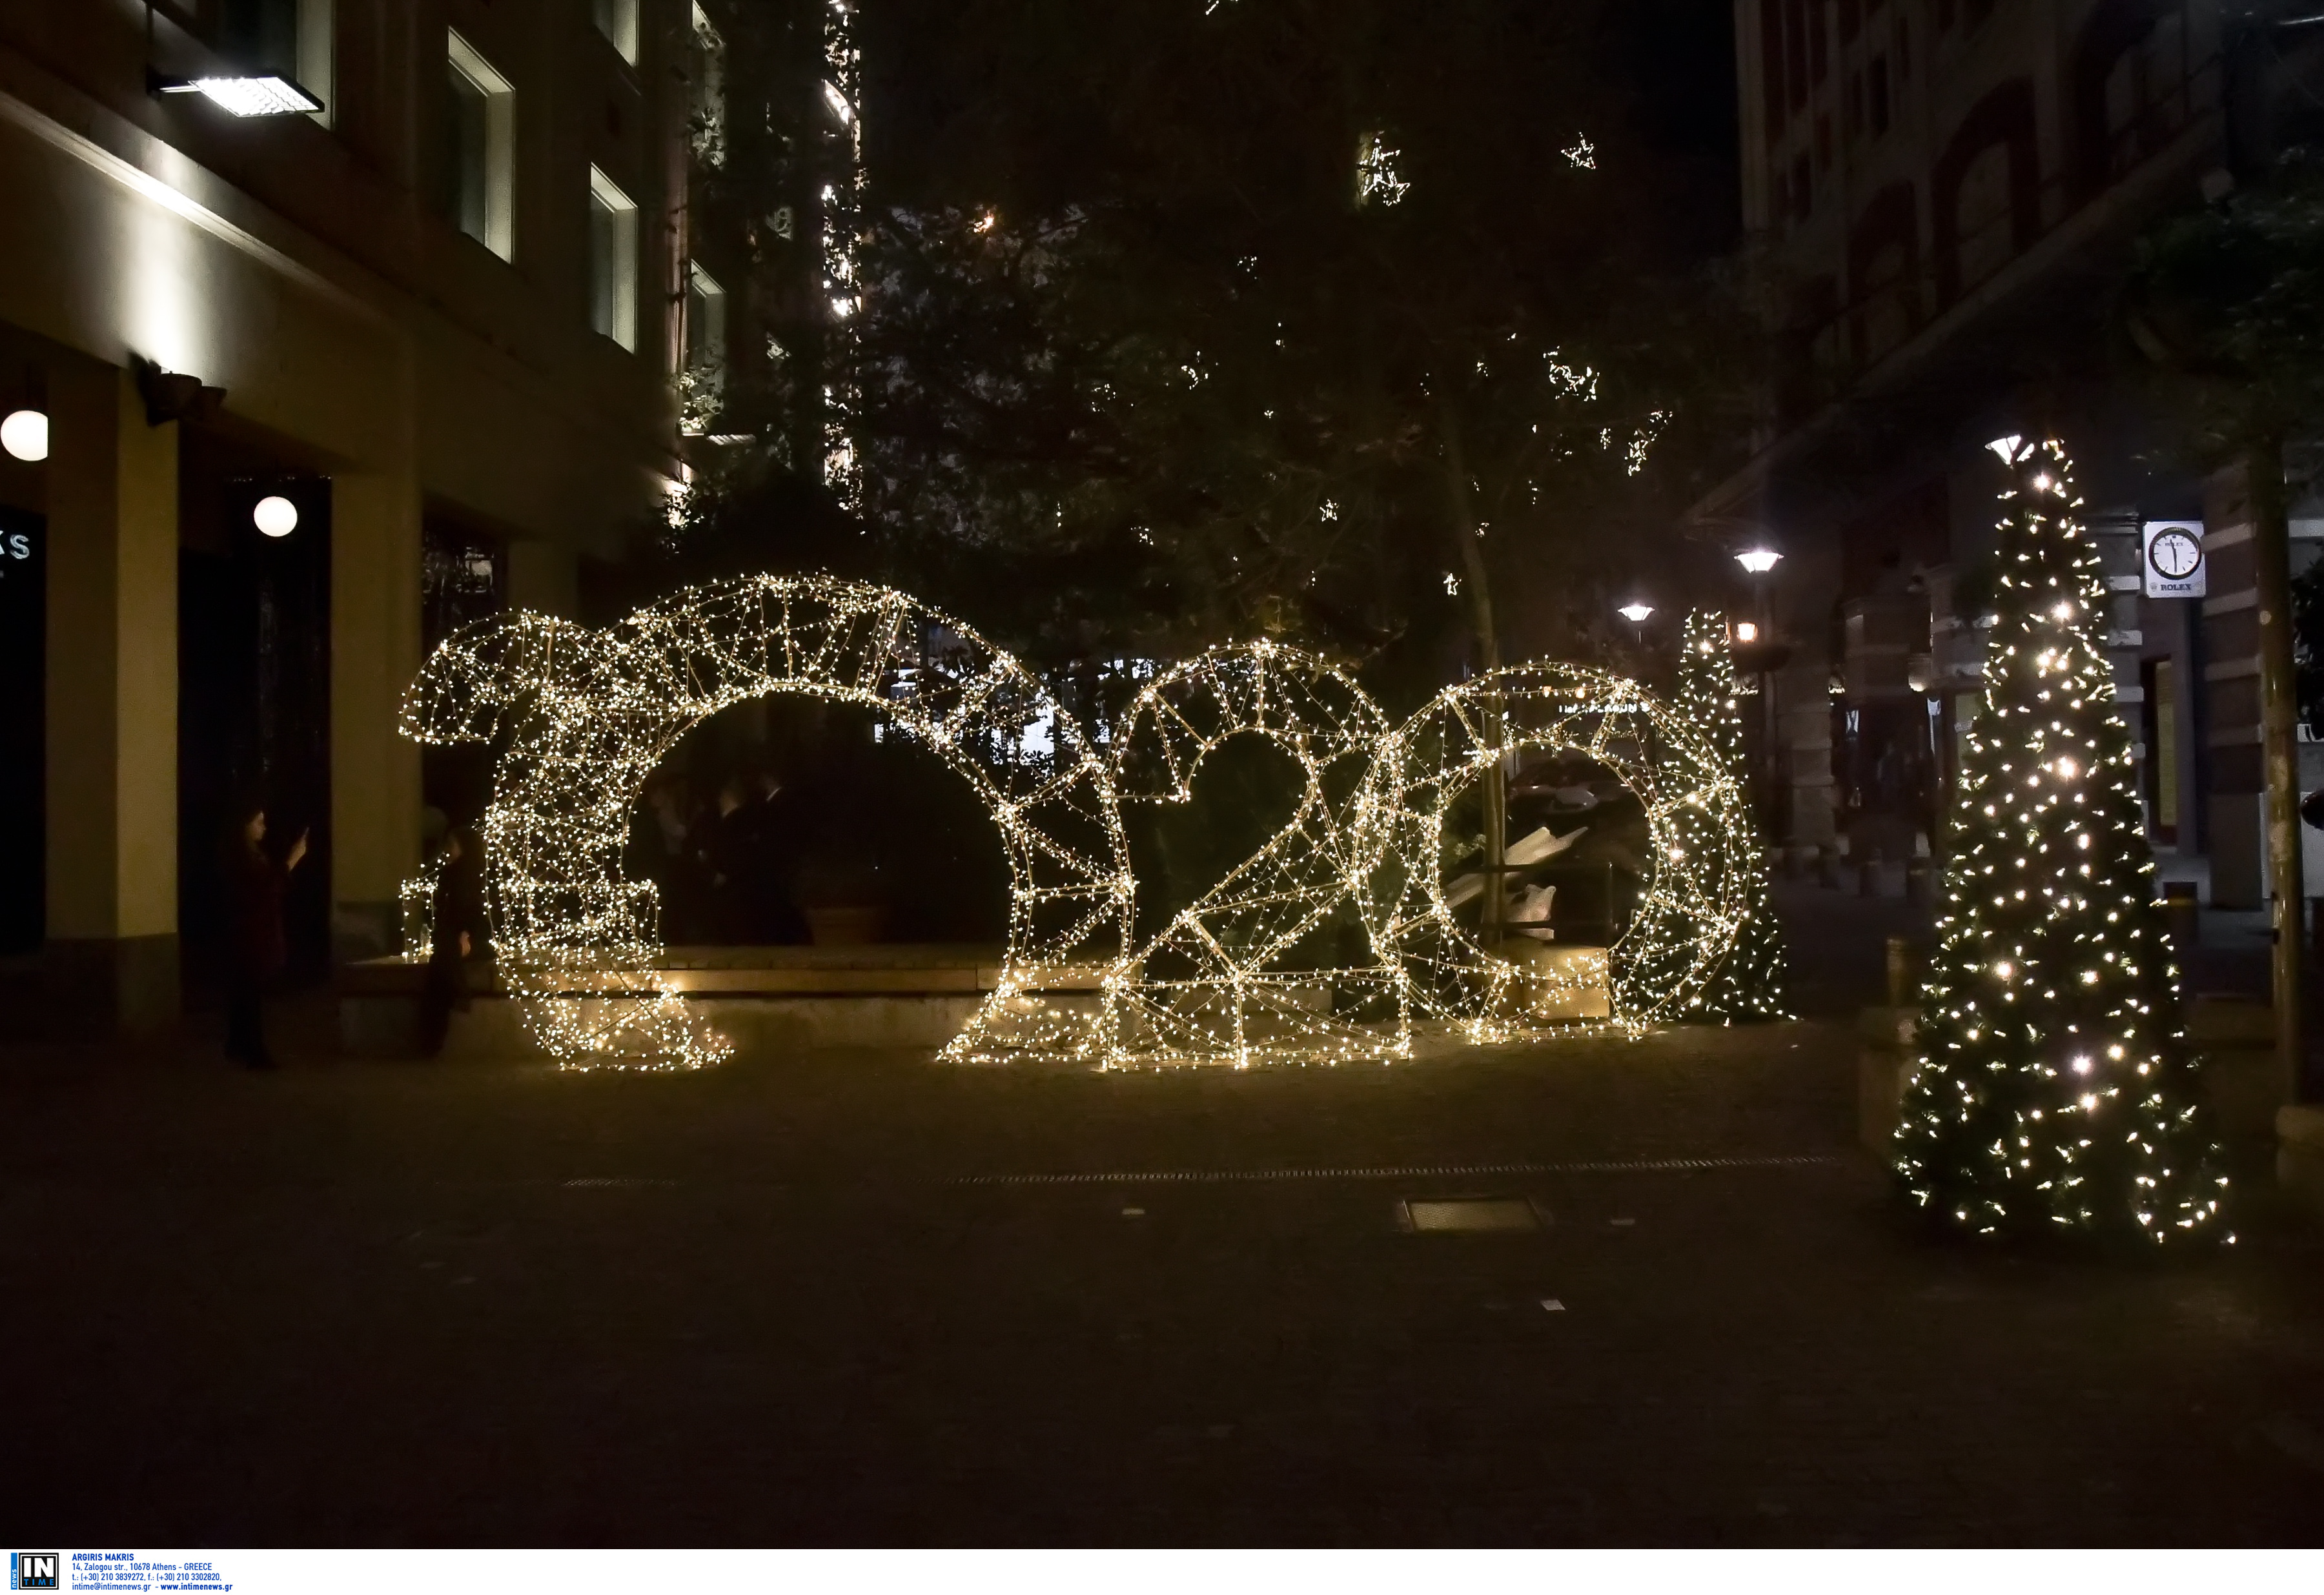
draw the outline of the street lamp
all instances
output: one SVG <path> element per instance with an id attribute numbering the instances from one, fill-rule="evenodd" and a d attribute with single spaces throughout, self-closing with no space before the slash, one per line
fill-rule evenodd
<path id="1" fill-rule="evenodd" d="M 1765 576 L 1784 557 L 1779 551 L 1762 546 L 1738 552 L 1734 557 L 1745 570 L 1755 576 Z"/>
<path id="2" fill-rule="evenodd" d="M 1655 612 L 1653 607 L 1643 603 L 1634 602 L 1619 608 L 1617 612 L 1631 622 L 1634 626 L 1641 626 Z"/>

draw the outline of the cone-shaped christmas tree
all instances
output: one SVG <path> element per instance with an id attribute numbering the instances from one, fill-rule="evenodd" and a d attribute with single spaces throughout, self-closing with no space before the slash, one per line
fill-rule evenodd
<path id="1" fill-rule="evenodd" d="M 1689 851 L 1705 856 L 1715 850 L 1739 868 L 1748 885 L 1743 917 L 1731 951 L 1683 1012 L 1690 1018 L 1725 1021 L 1788 1018 L 1782 938 L 1771 908 L 1766 851 L 1757 829 L 1731 830 L 1698 810 L 1682 810 L 1679 818 Z M 1746 784 L 1741 683 L 1734 667 L 1727 620 L 1717 613 L 1698 609 L 1689 613 L 1683 625 L 1675 705 L 1709 736 L 1726 774 L 1740 787 Z"/>
<path id="2" fill-rule="evenodd" d="M 2098 559 L 2061 446 L 2009 440 L 1996 446 L 2014 472 L 1998 531 L 1997 620 L 1987 641 L 1982 704 L 1967 738 L 1935 953 L 1923 990 L 1916 1052 L 1895 1146 L 1896 1172 L 1909 1197 L 1948 1225 L 1979 1233 L 2126 1233 L 2164 1243 L 2222 1236 L 2225 1180 L 2178 1021 L 2177 975 L 2154 896 L 2127 732 L 2117 715 L 2109 666 L 2097 641 L 2103 601 Z"/>

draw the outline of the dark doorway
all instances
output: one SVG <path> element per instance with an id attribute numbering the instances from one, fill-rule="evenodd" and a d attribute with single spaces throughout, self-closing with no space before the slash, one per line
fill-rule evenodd
<path id="1" fill-rule="evenodd" d="M 234 807 L 246 799 L 264 804 L 269 820 L 268 846 L 279 859 L 302 832 L 309 839 L 308 857 L 292 877 L 285 906 L 290 977 L 312 982 L 328 973 L 330 951 L 330 484 L 327 480 L 235 477 L 202 482 L 189 473 L 185 488 L 188 539 L 180 568 L 180 924 L 189 993 L 216 990 L 225 909 L 220 859 Z M 254 518 L 260 502 L 272 497 L 289 501 L 297 522 L 284 536 L 263 534 Z"/>
<path id="2" fill-rule="evenodd" d="M 0 506 L 0 955 L 26 954 L 38 949 L 43 940 L 45 919 L 45 519 L 38 514 Z"/>

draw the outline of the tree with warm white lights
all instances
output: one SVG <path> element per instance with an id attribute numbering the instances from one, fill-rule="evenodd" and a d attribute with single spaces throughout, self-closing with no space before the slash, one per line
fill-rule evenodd
<path id="1" fill-rule="evenodd" d="M 2061 446 L 2010 439 L 1996 446 L 2013 473 L 1999 528 L 1997 622 L 1988 638 L 1982 704 L 1967 739 L 1944 899 L 1895 1148 L 1896 1175 L 1912 1200 L 1946 1225 L 1978 1233 L 2129 1233 L 2160 1243 L 2221 1236 L 2225 1185 L 2197 1074 L 2178 1025 L 2177 976 L 2153 890 L 2130 746 L 2098 635 L 2103 599 L 2098 562 Z"/>
<path id="2" fill-rule="evenodd" d="M 1780 931 L 1772 911 L 1765 847 L 1754 824 L 1716 822 L 1706 810 L 1683 809 L 1680 822 L 1685 847 L 1722 851 L 1738 865 L 1746 892 L 1732 948 L 1702 989 L 1683 1010 L 1684 1017 L 1721 1021 L 1786 1018 L 1784 954 Z M 1741 788 L 1747 777 L 1742 721 L 1742 683 L 1735 668 L 1727 619 L 1715 612 L 1694 609 L 1684 620 L 1675 701 L 1682 715 L 1705 732 L 1720 759 L 1722 772 Z M 1703 927 L 1706 935 L 1723 927 Z"/>

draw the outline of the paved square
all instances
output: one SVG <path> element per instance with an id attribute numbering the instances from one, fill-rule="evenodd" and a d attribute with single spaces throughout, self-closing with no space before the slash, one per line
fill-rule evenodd
<path id="1" fill-rule="evenodd" d="M 11 1523 L 55 1542 L 186 1544 L 1074 1542 L 2304 1543 L 2324 1524 L 2324 1243 L 2255 1205 L 2229 1255 L 2163 1268 L 1924 1244 L 1891 1223 L 1878 1170 L 1851 1146 L 1853 1043 L 1840 1024 L 1811 1022 L 1520 1049 L 1398 1069 L 1112 1076 L 946 1071 L 917 1056 L 838 1053 L 750 1060 L 695 1077 L 569 1076 L 532 1066 L 305 1063 L 270 1078 L 230 1072 L 200 1050 L 143 1062 L 58 1052 L 8 1054 L 0 1094 L 12 1151 L 0 1186 L 0 1266 L 17 1288 L 0 1331 L 15 1443 L 0 1469 Z M 1404 1203 L 1479 1197 L 1532 1203 L 1536 1229 L 1416 1231 Z"/>

